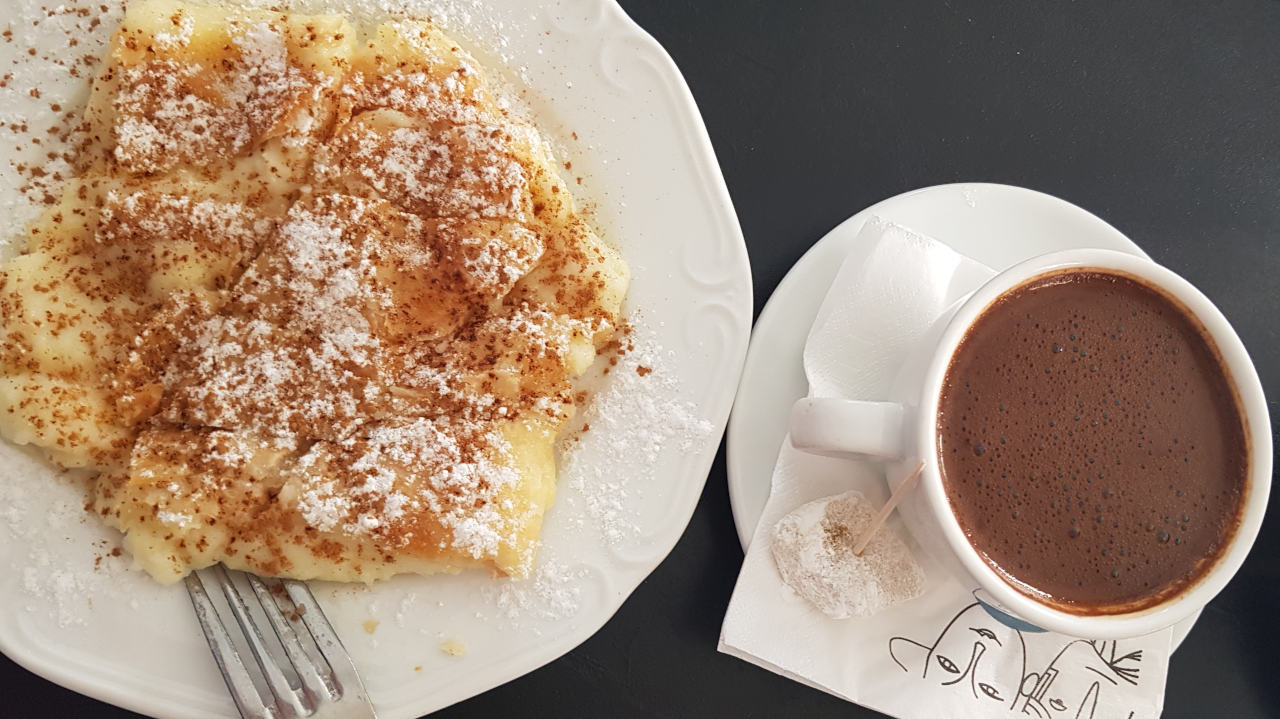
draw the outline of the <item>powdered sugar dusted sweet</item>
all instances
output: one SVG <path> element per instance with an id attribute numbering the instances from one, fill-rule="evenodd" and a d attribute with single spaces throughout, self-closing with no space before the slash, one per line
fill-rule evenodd
<path id="1" fill-rule="evenodd" d="M 628 404 L 609 390 L 618 384 L 643 394 L 680 394 L 669 357 L 654 343 L 638 340 L 599 385 L 604 390 L 580 417 L 593 427 L 579 438 L 637 457 L 636 465 L 650 466 L 652 458 L 689 446 L 713 430 L 690 404 L 677 402 L 670 406 L 652 400 Z M 297 501 L 307 525 L 368 535 L 397 521 L 418 502 L 429 502 L 428 494 L 401 492 L 385 470 L 359 460 L 363 452 L 350 463 L 361 474 L 352 487 L 313 485 Z M 306 358 L 309 366 L 292 358 L 245 350 L 246 340 L 280 330 L 281 323 L 259 316 L 215 333 L 228 342 L 208 341 L 209 351 L 233 362 L 257 353 L 256 379 L 245 386 L 272 387 L 294 369 L 281 369 L 288 361 L 317 372 L 342 364 L 341 348 L 357 345 L 363 330 L 347 328 L 345 336 L 335 332 L 326 346 Z M 531 232 L 519 222 L 506 225 L 500 243 L 487 233 L 463 233 L 460 246 L 476 250 L 462 253 L 467 277 L 479 278 L 486 285 L 514 284 L 538 260 L 538 253 L 524 253 Z M 502 582 L 499 586 L 509 587 L 503 613 L 554 618 L 572 617 L 581 602 L 582 571 L 551 560 L 538 569 L 535 580 L 527 584 Z M 581 467 L 564 479 L 575 501 L 592 494 L 588 523 L 597 524 L 609 541 L 620 541 L 634 534 L 637 521 L 630 498 L 653 478 L 633 479 L 629 486 L 602 474 L 600 483 L 588 484 L 590 473 Z M 491 337 L 515 328 L 538 330 L 529 334 L 530 353 L 560 355 L 569 341 L 596 335 L 601 323 L 558 316 L 536 307 L 516 307 L 493 318 Z M 450 399 L 463 397 L 493 411 L 490 418 L 517 414 L 519 405 L 499 401 L 494 393 L 481 392 L 454 366 L 425 365 L 451 389 Z M 490 551 L 496 541 L 493 516 L 459 513 L 453 520 L 455 543 L 473 555 Z M 440 15 L 472 22 L 487 12 L 481 3 L 441 3 L 455 9 Z M 518 202 L 511 200 L 493 210 L 489 205 L 472 214 L 505 220 L 517 213 Z M 467 479 L 464 471 L 450 475 L 432 475 L 433 487 L 465 486 L 476 478 Z M 181 48 L 189 31 L 182 24 L 159 39 L 163 47 Z M 344 442 L 374 429 L 367 423 L 350 429 L 352 433 L 322 442 L 351 451 Z M 613 431 L 635 433 L 631 443 L 592 441 L 592 437 Z M 362 275 L 359 260 L 349 267 L 350 254 L 338 265 L 362 282 L 369 280 L 368 267 Z M 241 309 L 266 302 L 265 293 L 254 291 L 237 298 Z M 517 187 L 512 174 L 499 172 L 481 180 L 496 180 L 498 187 Z M 539 403 L 541 411 L 563 412 L 566 406 L 561 396 Z M 442 85 L 447 92 L 460 93 L 468 90 L 463 80 L 450 77 Z M 260 421 L 254 429 L 290 434 L 286 424 Z M 181 529 L 185 512 L 165 512 L 161 519 Z M 331 320 L 317 305 L 297 307 L 298 313 Z M 342 272 L 324 276 L 338 295 L 342 295 Z M 306 263 L 325 259 L 296 253 L 304 268 L 295 277 L 306 277 Z M 312 392 L 314 402 L 337 402 L 327 391 Z M 214 226 L 222 221 L 211 204 L 204 204 Z M 604 418 L 621 411 L 625 421 L 610 423 Z M 366 296 L 362 311 L 384 299 Z M 333 411 L 315 404 L 306 411 L 318 414 Z M 300 222 L 280 235 L 302 231 Z M 370 506 L 359 508 L 358 498 L 367 498 Z M 645 418 L 639 425 L 628 426 L 637 417 Z M 571 447 L 564 462 L 573 463 Z M 422 265 L 434 257 L 427 251 Z M 621 410 L 605 409 L 613 404 Z M 511 374 L 520 375 L 519 366 Z"/>
<path id="2" fill-rule="evenodd" d="M 62 325 L 49 330 L 22 309 L 54 298 L 70 308 L 60 322 L 82 339 L 72 376 L 51 352 L 21 368 L 23 394 L 48 400 L 0 429 L 21 441 L 78 448 L 79 454 L 52 454 L 59 462 L 102 469 L 91 504 L 111 525 L 126 531 L 126 548 L 162 581 L 216 561 L 268 574 L 372 580 L 398 572 L 485 567 L 516 576 L 530 570 L 542 517 L 555 492 L 554 440 L 585 396 L 571 384 L 613 335 L 627 281 L 626 263 L 582 220 L 536 130 L 495 103 L 478 63 L 429 20 L 400 20 L 361 30 L 342 18 L 246 9 L 222 10 L 171 0 L 140 0 L 130 6 L 88 102 L 80 175 L 60 203 L 76 220 L 51 211 L 32 232 L 44 256 L 22 260 L 55 275 L 65 264 L 92 270 L 70 289 L 36 279 L 7 285 L 2 307 L 32 348 L 56 340 Z M 57 381 L 82 389 L 87 410 L 61 412 L 46 384 Z"/>
<path id="3" fill-rule="evenodd" d="M 830 617 L 838 619 L 871 615 L 887 607 L 920 596 L 924 586 L 923 571 L 901 539 L 888 527 L 880 527 L 860 555 L 854 555 L 853 548 L 876 514 L 874 508 L 860 492 L 852 491 L 805 504 L 783 517 L 774 527 L 769 540 L 776 566 L 786 585 Z"/>

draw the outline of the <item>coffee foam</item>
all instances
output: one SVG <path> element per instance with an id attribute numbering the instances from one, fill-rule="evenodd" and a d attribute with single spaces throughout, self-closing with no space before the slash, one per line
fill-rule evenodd
<path id="1" fill-rule="evenodd" d="M 1163 293 L 1127 276 L 1092 270 L 1076 270 L 1039 277 L 1003 295 L 976 320 L 953 357 L 939 406 L 939 449 L 953 510 L 980 555 L 1020 591 L 1075 613 L 1118 613 L 1153 605 L 1191 586 L 1226 546 L 1239 520 L 1246 454 L 1239 403 L 1216 350 L 1190 312 Z"/>

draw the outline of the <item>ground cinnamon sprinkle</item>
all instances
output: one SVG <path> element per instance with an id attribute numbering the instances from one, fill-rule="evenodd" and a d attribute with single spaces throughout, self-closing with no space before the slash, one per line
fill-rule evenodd
<path id="1" fill-rule="evenodd" d="M 555 480 L 554 441 L 585 398 L 571 384 L 613 336 L 626 283 L 626 266 L 581 218 L 538 131 L 496 105 L 479 64 L 429 22 L 395 21 L 361 34 L 341 18 L 205 8 L 163 0 L 132 4 L 99 73 L 83 119 L 68 111 L 49 132 L 80 149 L 51 168 L 28 164 L 29 192 L 44 192 L 51 207 L 30 231 L 27 250 L 0 269 L 0 316 L 4 320 L 3 370 L 22 390 L 0 415 L 0 430 L 11 440 L 43 446 L 57 463 L 99 469 L 93 508 L 126 533 L 125 548 L 163 581 L 218 561 L 266 574 L 369 580 L 400 572 L 479 567 L 517 575 L 527 572 Z M 45 176 L 64 177 L 77 171 L 59 198 Z"/>

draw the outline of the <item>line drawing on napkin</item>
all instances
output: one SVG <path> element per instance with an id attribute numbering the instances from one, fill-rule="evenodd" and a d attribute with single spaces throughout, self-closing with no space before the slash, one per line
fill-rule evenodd
<path id="1" fill-rule="evenodd" d="M 1122 651 L 1119 642 L 1076 639 L 1048 634 L 1032 634 L 1037 656 L 1052 656 L 1039 671 L 1028 671 L 1028 646 L 1023 631 L 1009 626 L 992 614 L 979 600 L 962 607 L 929 644 L 903 636 L 890 637 L 888 644 L 890 658 L 906 673 L 916 673 L 920 679 L 946 687 L 958 686 L 980 701 L 1007 704 L 1009 710 L 1040 719 L 1106 719 L 1094 716 L 1104 695 L 1126 685 L 1138 686 L 1142 650 Z M 1117 719 L 1132 719 L 1134 712 L 1129 711 Z"/>
<path id="2" fill-rule="evenodd" d="M 1022 633 L 1003 624 L 986 612 L 977 601 L 962 608 L 947 624 L 929 645 L 906 637 L 896 636 L 889 640 L 889 655 L 905 672 L 918 671 L 921 679 L 938 681 L 941 686 L 963 685 L 977 698 L 1014 704 L 1019 696 L 1022 680 L 1026 673 L 1026 647 Z M 1002 671 L 1008 663 L 1018 667 L 1019 672 Z"/>

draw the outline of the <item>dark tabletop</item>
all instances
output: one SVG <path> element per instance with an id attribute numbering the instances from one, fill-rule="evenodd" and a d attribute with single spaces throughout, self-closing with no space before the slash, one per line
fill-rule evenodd
<path id="1" fill-rule="evenodd" d="M 1064 198 L 1102 217 L 1205 292 L 1233 323 L 1256 362 L 1277 427 L 1280 373 L 1280 1 L 1039 2 L 998 0 L 855 2 L 851 0 L 705 0 L 695 3 L 624 0 L 627 11 L 665 46 L 684 73 L 703 114 L 743 227 L 751 259 L 757 313 L 791 265 L 833 225 L 878 200 L 918 187 L 961 181 L 986 181 L 1025 186 Z M 880 716 L 715 652 L 719 629 L 742 557 L 730 510 L 722 449 L 689 527 L 673 552 L 599 633 L 559 661 L 436 715 L 453 719 L 500 716 L 517 710 L 526 717 L 865 717 Z M 1275 493 L 1269 518 L 1243 570 L 1208 608 L 1171 661 L 1165 717 L 1280 717 L 1280 684 L 1271 673 L 1280 665 L 1280 524 Z M 0 690 L 5 716 L 134 716 L 46 683 L 0 656 Z"/>

